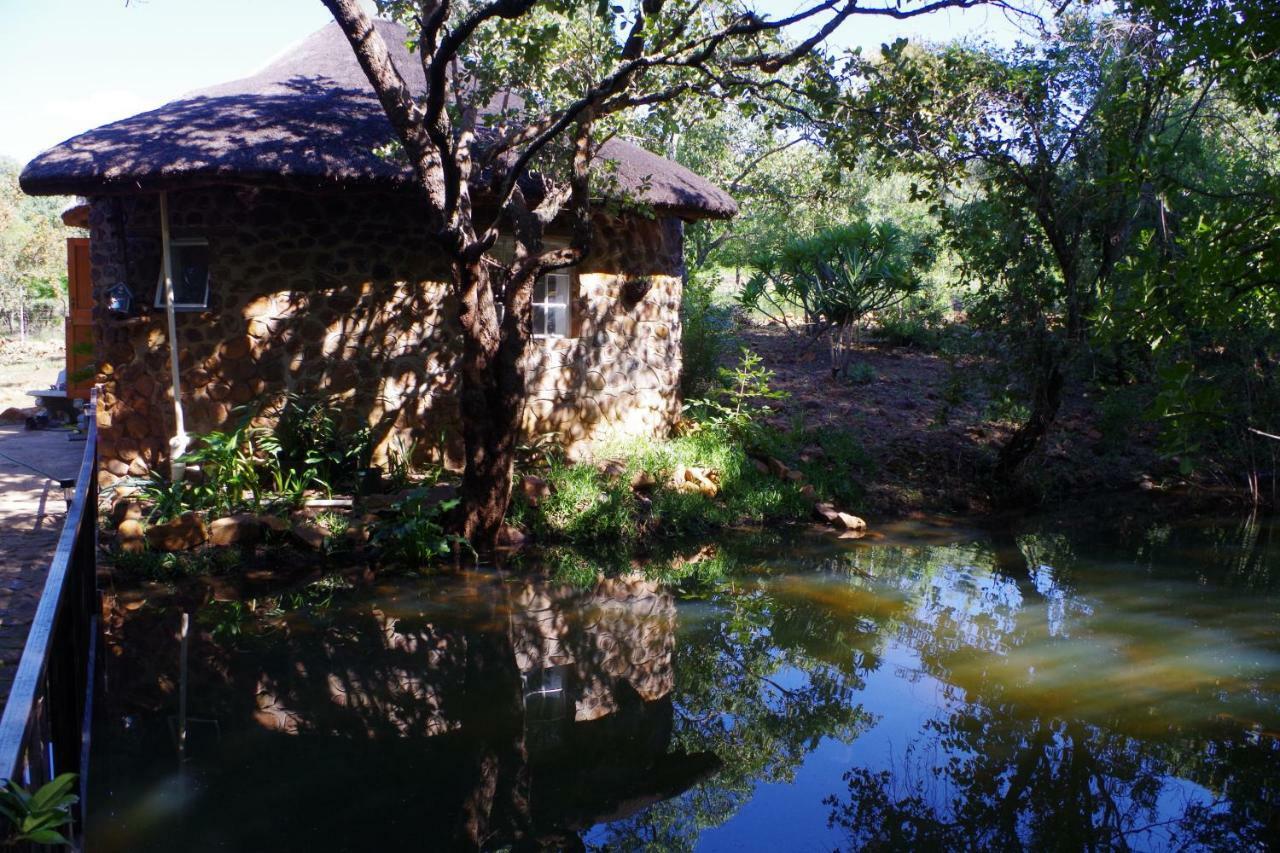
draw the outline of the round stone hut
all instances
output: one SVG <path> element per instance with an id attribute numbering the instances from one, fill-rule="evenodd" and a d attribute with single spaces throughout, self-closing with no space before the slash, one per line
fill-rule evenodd
<path id="1" fill-rule="evenodd" d="M 287 394 L 331 397 L 349 429 L 370 428 L 378 462 L 394 447 L 431 448 L 449 464 L 460 464 L 456 361 L 461 339 L 447 290 L 448 264 L 426 238 L 408 167 L 376 153 L 394 134 L 339 28 L 335 23 L 317 32 L 252 77 L 200 90 L 162 107 L 82 133 L 39 155 L 23 171 L 20 184 L 27 193 L 82 195 L 87 208 L 96 380 L 101 386 L 98 418 L 103 481 L 146 474 L 166 462 L 175 420 L 169 364 L 171 351 L 161 272 L 162 234 L 168 234 L 181 400 L 188 434 L 227 428 L 247 410 L 266 412 Z M 530 435 L 555 434 L 576 455 L 602 439 L 665 433 L 679 416 L 680 322 L 683 222 L 733 216 L 737 205 L 725 192 L 681 166 L 616 137 L 601 147 L 613 191 L 641 204 L 596 214 L 591 253 L 575 268 L 545 277 L 535 290 L 535 343 L 530 347 L 525 427 Z M 413 88 L 426 89 L 420 65 L 404 47 L 408 34 L 397 23 L 377 22 L 400 72 Z"/>

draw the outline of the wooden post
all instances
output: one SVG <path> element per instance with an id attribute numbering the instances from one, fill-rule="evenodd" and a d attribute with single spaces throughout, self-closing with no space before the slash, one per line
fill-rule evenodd
<path id="1" fill-rule="evenodd" d="M 162 253 L 162 263 L 169 342 L 172 392 L 174 398 L 175 432 L 169 443 L 171 481 L 180 481 L 185 473 L 185 464 L 177 461 L 186 451 L 188 443 L 181 400 L 180 371 L 175 316 L 167 193 L 162 191 L 160 195 L 160 206 Z"/>

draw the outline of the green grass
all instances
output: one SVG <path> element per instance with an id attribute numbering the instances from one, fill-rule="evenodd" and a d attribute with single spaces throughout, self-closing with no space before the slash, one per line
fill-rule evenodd
<path id="1" fill-rule="evenodd" d="M 546 542 L 590 546 L 602 552 L 626 553 L 654 540 L 683 538 L 737 525 L 764 525 L 809 519 L 813 501 L 802 494 L 803 483 L 786 482 L 758 470 L 745 446 L 727 429 L 707 428 L 665 441 L 639 441 L 602 448 L 597 458 L 619 461 L 626 470 L 612 477 L 593 464 L 554 461 L 540 473 L 549 483 L 552 493 L 533 507 L 518 490 L 510 517 Z M 757 455 L 770 455 L 803 472 L 820 497 L 852 510 L 863 495 L 856 476 L 870 467 L 866 453 L 850 434 L 828 430 L 822 432 L 799 429 L 782 432 L 769 430 L 759 431 Z M 679 466 L 707 469 L 719 475 L 719 491 L 714 497 L 672 487 L 672 475 Z M 658 484 L 647 491 L 632 489 L 633 479 L 643 471 Z M 800 459 L 806 450 L 812 458 Z"/>
<path id="2" fill-rule="evenodd" d="M 162 581 L 199 575 L 219 574 L 231 571 L 242 564 L 243 557 L 237 548 L 204 548 L 185 552 L 166 552 L 147 550 L 138 553 L 112 552 L 110 562 L 118 573 L 125 576 L 148 580 Z"/>

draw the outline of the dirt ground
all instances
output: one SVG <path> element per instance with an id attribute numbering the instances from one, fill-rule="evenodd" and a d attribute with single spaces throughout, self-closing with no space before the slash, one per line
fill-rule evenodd
<path id="1" fill-rule="evenodd" d="M 867 471 L 851 472 L 867 487 L 866 506 L 858 509 L 881 518 L 934 514 L 985 513 L 1027 503 L 1059 504 L 1100 492 L 1149 490 L 1168 465 L 1153 452 L 1154 435 L 1140 431 L 1108 436 L 1102 430 L 1098 412 L 1090 403 L 1086 389 L 1069 389 L 1054 429 L 1042 448 L 1023 465 L 1029 488 L 1017 495 L 991 493 L 988 475 L 1000 447 L 1017 424 L 995 418 L 985 384 L 977 376 L 983 365 L 973 357 L 959 357 L 952 362 L 938 353 L 868 343 L 857 346 L 849 372 L 862 382 L 832 377 L 825 342 L 811 344 L 778 326 L 749 326 L 741 330 L 742 343 L 760 355 L 775 375 L 774 386 L 790 395 L 775 407 L 774 425 L 780 427 L 835 428 L 853 431 L 872 459 Z"/>
<path id="2" fill-rule="evenodd" d="M 0 336 L 0 412 L 10 408 L 31 409 L 35 400 L 24 392 L 28 390 L 46 388 L 55 384 L 59 371 L 64 368 L 64 342 L 60 333 L 25 342 Z"/>

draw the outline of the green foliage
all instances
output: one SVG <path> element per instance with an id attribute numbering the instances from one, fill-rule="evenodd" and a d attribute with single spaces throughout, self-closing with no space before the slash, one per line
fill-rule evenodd
<path id="1" fill-rule="evenodd" d="M 684 287 L 680 310 L 682 332 L 681 337 L 681 355 L 682 359 L 681 392 L 687 398 L 704 393 L 715 381 L 719 364 L 733 335 L 733 319 L 731 307 L 716 303 L 715 291 L 718 278 L 714 271 L 704 267 L 690 270 Z"/>
<path id="2" fill-rule="evenodd" d="M 191 484 L 185 481 L 171 482 L 156 471 L 152 471 L 149 480 L 140 488 L 140 495 L 143 500 L 152 504 L 148 520 L 158 523 L 163 523 L 191 510 L 199 508 L 197 498 L 193 493 Z"/>
<path id="3" fill-rule="evenodd" d="M 231 514 L 247 504 L 256 510 L 261 508 L 261 487 L 259 467 L 265 456 L 263 446 L 270 446 L 270 432 L 264 428 L 252 426 L 247 416 L 230 432 L 214 431 L 199 437 L 195 449 L 189 451 L 181 458 L 189 465 L 198 466 L 201 474 L 199 481 L 187 490 L 197 508 L 206 509 L 219 514 Z"/>
<path id="4" fill-rule="evenodd" d="M 866 385 L 875 382 L 878 376 L 875 370 L 871 365 L 864 363 L 858 363 L 847 368 L 845 372 L 845 380 L 852 385 Z"/>
<path id="5" fill-rule="evenodd" d="M 60 220 L 60 211 L 71 200 L 64 197 L 35 198 L 24 194 L 18 184 L 19 165 L 0 157 L 0 313 L 9 331 L 17 331 L 20 326 L 31 325 L 34 320 L 50 325 L 60 325 L 66 302 L 65 227 Z"/>
<path id="6" fill-rule="evenodd" d="M 921 288 L 921 269 L 932 261 L 928 246 L 914 244 L 900 228 L 891 222 L 872 223 L 864 221 L 828 229 L 809 237 L 793 237 L 775 251 L 759 255 L 754 260 L 755 272 L 740 295 L 741 303 L 750 310 L 760 311 L 786 322 L 789 309 L 799 309 L 812 332 L 830 334 L 833 375 L 847 368 L 850 346 L 868 316 L 898 304 Z"/>
<path id="7" fill-rule="evenodd" d="M 423 488 L 414 491 L 392 506 L 393 516 L 378 527 L 371 540 L 386 561 L 414 568 L 423 568 L 451 554 L 455 548 L 468 547 L 466 540 L 446 531 L 446 516 L 458 506 L 458 500 L 432 501 L 429 497 L 430 490 Z"/>
<path id="8" fill-rule="evenodd" d="M 79 797 L 71 792 L 79 777 L 74 773 L 63 773 L 30 794 L 12 780 L 6 780 L 4 787 L 0 789 L 0 813 L 9 821 L 7 844 L 12 846 L 24 843 L 43 845 L 64 845 L 70 847 L 73 843 L 59 831 L 71 826 L 72 820 L 71 807 L 79 801 Z"/>
<path id="9" fill-rule="evenodd" d="M 289 395 L 280 409 L 274 434 L 277 463 L 283 470 L 308 472 L 310 479 L 330 493 L 333 489 L 345 484 L 353 484 L 358 471 L 368 467 L 372 448 L 372 431 L 366 426 L 354 429 L 343 428 L 342 413 L 335 400 L 301 395 Z"/>
<path id="10" fill-rule="evenodd" d="M 733 525 L 803 520 L 811 515 L 813 500 L 800 493 L 804 484 L 780 480 L 771 473 L 760 471 L 750 453 L 776 456 L 803 473 L 819 497 L 849 506 L 863 496 L 855 474 L 867 470 L 870 462 L 860 444 L 850 434 L 836 430 L 808 431 L 800 428 L 782 432 L 763 422 L 770 410 L 758 401 L 779 396 L 770 386 L 772 376 L 755 354 L 745 350 L 739 367 L 722 373 L 725 384 L 717 396 L 689 404 L 696 423 L 688 432 L 671 440 L 632 442 L 601 449 L 608 465 L 574 464 L 556 458 L 543 473 L 551 493 L 532 505 L 518 493 L 512 517 L 546 541 L 593 547 L 593 552 L 625 553 L 661 538 L 677 539 Z M 717 485 L 714 496 L 694 488 L 678 488 L 672 479 L 682 468 L 710 472 Z"/>
<path id="11" fill-rule="evenodd" d="M 188 577 L 224 574 L 232 571 L 241 566 L 242 556 L 235 548 L 206 548 L 184 552 L 165 552 L 146 550 L 137 553 L 115 552 L 111 557 L 112 568 L 122 576 L 154 581 L 165 581 Z"/>
<path id="12" fill-rule="evenodd" d="M 719 368 L 720 387 L 704 398 L 689 400 L 686 404 L 686 411 L 697 423 L 719 429 L 747 443 L 751 443 L 759 431 L 763 418 L 770 413 L 769 406 L 760 401 L 786 398 L 785 392 L 772 388 L 774 373 L 763 365 L 762 358 L 744 346 L 738 364 L 733 368 Z"/>

